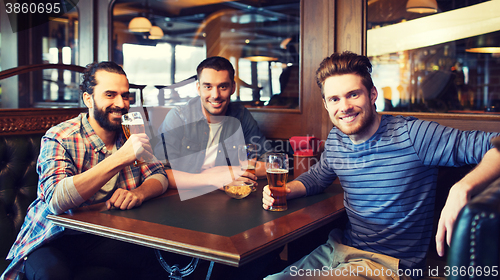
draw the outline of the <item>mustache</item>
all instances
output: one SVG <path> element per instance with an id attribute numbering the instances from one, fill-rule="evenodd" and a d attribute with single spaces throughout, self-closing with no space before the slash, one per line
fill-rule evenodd
<path id="1" fill-rule="evenodd" d="M 106 108 L 106 113 L 113 113 L 115 112 L 124 114 L 128 113 L 128 110 L 124 108 L 120 108 L 117 107 L 113 108 Z"/>
<path id="2" fill-rule="evenodd" d="M 346 114 L 350 114 L 355 112 L 354 108 L 352 108 L 345 110 L 341 110 L 341 113 Z"/>

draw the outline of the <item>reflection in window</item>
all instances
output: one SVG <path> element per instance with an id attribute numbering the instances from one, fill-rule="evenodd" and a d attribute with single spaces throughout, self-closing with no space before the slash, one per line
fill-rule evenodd
<path id="1" fill-rule="evenodd" d="M 296 108 L 298 104 L 298 87 L 293 86 L 298 79 L 298 71 L 283 71 L 288 68 L 298 68 L 298 54 L 300 22 L 300 0 L 274 0 L 262 2 L 234 1 L 170 1 L 166 2 L 156 1 L 133 2 L 122 0 L 117 0 L 113 7 L 113 45 L 112 60 L 123 66 L 131 83 L 145 86 L 143 90 L 143 101 L 145 105 L 166 106 L 181 104 L 197 94 L 190 79 L 196 75 L 196 67 L 205 57 L 218 55 L 228 58 L 235 68 L 237 88 L 232 98 L 236 102 L 241 102 L 247 106 L 272 106 L 284 108 Z M 136 18 L 145 18 L 149 23 L 142 32 L 137 32 L 136 20 L 134 20 L 134 29 L 130 29 L 130 23 Z M 158 36 L 151 37 L 153 30 L 162 29 Z M 286 80 L 291 82 L 288 88 L 281 82 Z M 184 85 L 181 89 L 177 84 Z"/>
<path id="2" fill-rule="evenodd" d="M 406 1 L 379 0 L 381 1 L 368 1 L 367 40 L 367 53 L 373 65 L 373 79 L 380 95 L 376 103 L 378 111 L 442 112 L 500 113 L 500 49 L 486 52 L 471 52 L 471 48 L 479 44 L 490 43 L 500 47 L 500 25 L 496 24 L 500 19 L 500 1 L 437 1 L 439 12 L 430 14 L 419 14 L 407 12 L 405 8 Z"/>
<path id="3" fill-rule="evenodd" d="M 77 11 L 73 13 L 69 13 L 67 18 L 59 18 L 51 20 L 48 23 L 38 27 L 41 34 L 42 58 L 43 63 L 58 64 L 68 64 L 78 65 L 78 28 Z M 81 73 L 67 70 L 51 69 L 44 69 L 42 75 L 42 84 L 41 88 L 34 88 L 33 93 L 35 102 L 34 107 L 78 107 L 80 98 L 79 87 L 81 77 Z M 38 71 L 31 74 L 37 79 L 37 74 Z"/>

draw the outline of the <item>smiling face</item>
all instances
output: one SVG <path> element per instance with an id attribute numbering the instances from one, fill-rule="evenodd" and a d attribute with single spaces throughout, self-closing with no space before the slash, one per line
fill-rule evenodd
<path id="1" fill-rule="evenodd" d="M 201 98 L 202 110 L 209 123 L 211 116 L 222 116 L 226 113 L 230 100 L 230 96 L 234 93 L 235 89 L 234 81 L 230 77 L 228 71 L 224 70 L 219 71 L 209 68 L 202 69 L 197 85 L 198 92 Z"/>
<path id="2" fill-rule="evenodd" d="M 374 86 L 369 92 L 363 84 L 360 76 L 353 74 L 345 74 L 343 75 L 337 75 L 329 77 L 325 80 L 323 87 L 324 91 L 324 104 L 329 114 L 331 121 L 338 129 L 350 137 L 354 143 L 360 143 L 369 139 L 377 131 L 380 121 L 380 116 L 376 113 L 374 105 L 378 94 Z"/>
<path id="3" fill-rule="evenodd" d="M 129 98 L 129 84 L 125 75 L 113 73 L 102 70 L 98 70 L 95 74 L 95 78 L 97 82 L 92 95 L 84 92 L 84 99 L 85 103 L 89 109 L 89 117 L 94 120 L 101 128 L 107 131 L 121 131 L 121 116 L 126 113 L 127 113 L 130 107 Z"/>

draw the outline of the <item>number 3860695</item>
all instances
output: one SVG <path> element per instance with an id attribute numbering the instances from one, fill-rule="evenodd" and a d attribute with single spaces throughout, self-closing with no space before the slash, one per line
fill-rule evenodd
<path id="1" fill-rule="evenodd" d="M 6 3 L 6 13 L 11 14 L 9 13 L 22 14 L 45 14 L 43 13 L 50 14 L 57 14 L 61 12 L 60 2 L 55 3 Z"/>
<path id="2" fill-rule="evenodd" d="M 472 276 L 480 277 L 482 276 L 486 277 L 491 276 L 496 277 L 499 275 L 498 270 L 498 266 L 446 266 L 444 267 L 445 271 L 444 276 L 448 277 L 449 276 L 467 276 L 471 277 Z"/>

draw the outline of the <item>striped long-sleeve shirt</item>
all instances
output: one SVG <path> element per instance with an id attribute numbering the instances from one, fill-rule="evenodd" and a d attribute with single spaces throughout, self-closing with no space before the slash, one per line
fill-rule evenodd
<path id="1" fill-rule="evenodd" d="M 400 259 L 403 268 L 422 268 L 432 235 L 434 207 L 438 166 L 460 166 L 477 164 L 491 147 L 490 139 L 500 134 L 475 131 L 463 131 L 439 125 L 438 123 L 419 120 L 412 117 L 407 117 L 383 115 L 378 131 L 366 142 L 356 145 L 344 134 L 334 127 L 330 132 L 320 162 L 298 178 L 306 187 L 308 196 L 320 192 L 338 176 L 344 191 L 344 203 L 348 218 L 347 229 L 344 234 L 344 243 L 359 249 L 384 254 Z"/>
<path id="2" fill-rule="evenodd" d="M 63 179 L 82 173 L 92 168 L 107 157 L 111 155 L 106 148 L 104 143 L 93 130 L 87 119 L 87 114 L 81 114 L 77 117 L 49 129 L 42 139 L 41 149 L 36 169 L 39 174 L 38 195 L 34 202 L 29 206 L 26 217 L 19 233 L 6 259 L 13 260 L 0 279 L 5 280 L 17 279 L 24 268 L 24 258 L 35 249 L 63 233 L 64 228 L 56 225 L 47 219 L 47 215 L 54 214 L 49 206 L 49 202 L 53 196 L 56 185 Z M 143 164 L 138 167 L 128 166 L 121 170 L 116 183 L 116 187 L 130 190 L 139 187 L 146 179 L 154 174 L 166 175 L 160 162 Z M 120 134 L 115 143 L 117 149 L 121 148 L 125 141 L 124 134 Z M 92 204 L 93 197 L 84 203 L 75 207 Z"/>

